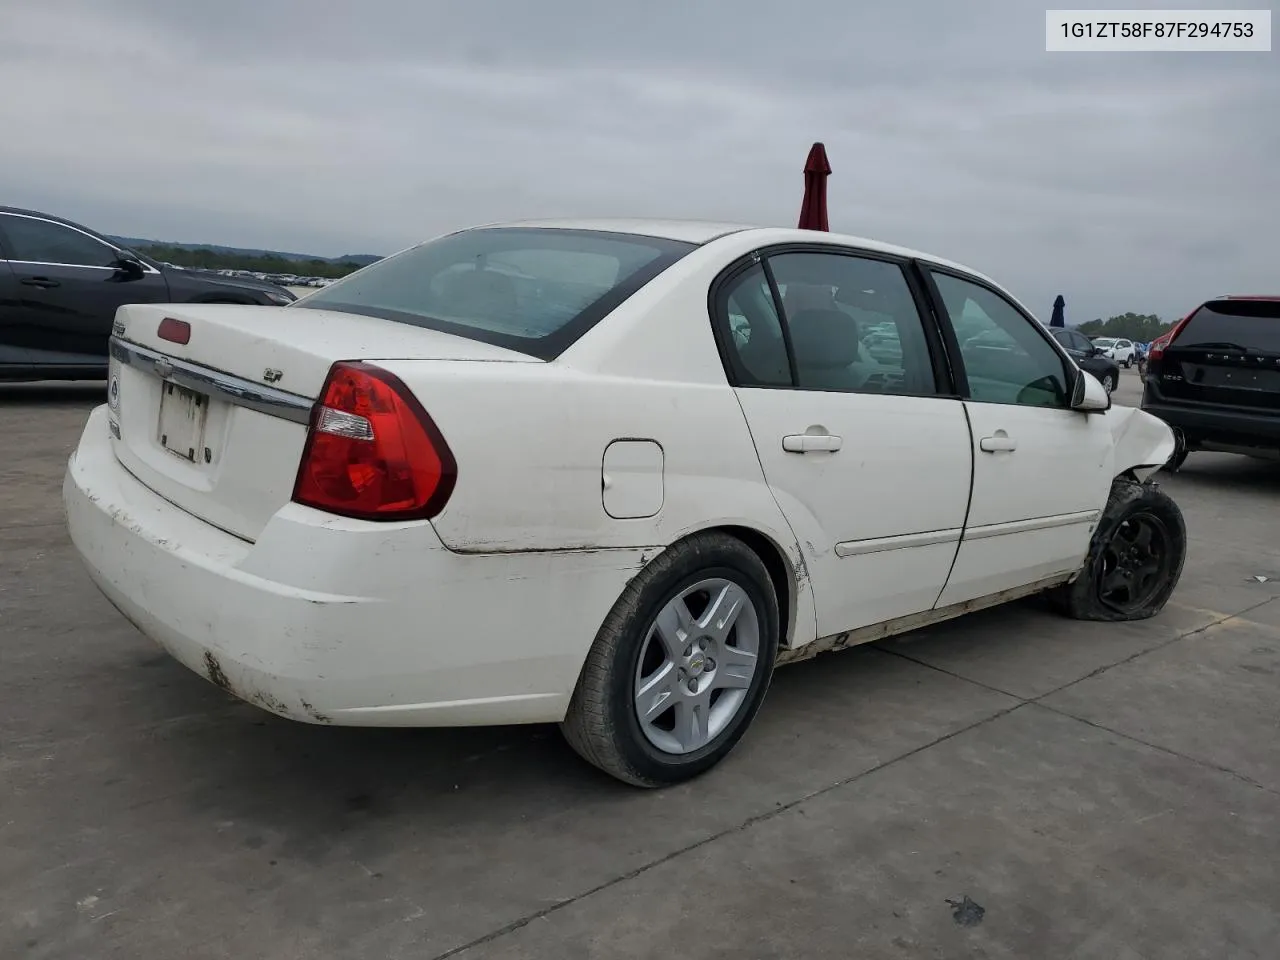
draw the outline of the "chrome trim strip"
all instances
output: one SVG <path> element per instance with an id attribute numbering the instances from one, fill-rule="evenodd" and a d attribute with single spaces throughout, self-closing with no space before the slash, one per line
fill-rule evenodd
<path id="1" fill-rule="evenodd" d="M 864 555 L 900 549 L 905 549 L 951 543 L 957 543 L 961 538 L 961 528 L 951 529 L 842 542 L 836 544 L 834 549 L 837 556 L 844 557 Z"/>
<path id="2" fill-rule="evenodd" d="M 117 268 L 106 266 L 101 266 L 40 261 L 14 260 L 8 260 L 10 264 L 30 266 L 55 266 L 65 268 L 100 270 L 112 273 L 117 272 Z M 143 262 L 139 261 L 146 274 L 159 275 L 159 272 Z"/>
<path id="3" fill-rule="evenodd" d="M 1093 510 L 986 525 L 966 529 L 964 535 L 966 541 L 1030 532 L 1087 523 L 1092 524 L 1099 518 L 1101 510 Z"/>
<path id="4" fill-rule="evenodd" d="M 310 423 L 314 400 L 159 353 L 113 336 L 110 341 L 110 355 L 121 362 L 157 376 L 161 379 L 257 412 L 305 425 Z"/>

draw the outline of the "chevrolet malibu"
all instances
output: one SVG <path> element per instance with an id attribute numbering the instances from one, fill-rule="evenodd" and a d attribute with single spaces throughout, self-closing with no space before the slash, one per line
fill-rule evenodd
<path id="1" fill-rule="evenodd" d="M 70 536 L 99 588 L 127 618 L 184 664 L 234 695 L 281 716 L 324 725 L 427 726 L 557 722 L 581 756 L 624 782 L 649 787 L 705 772 L 731 751 L 758 712 L 775 666 L 1041 592 L 1070 617 L 1093 620 L 1139 620 L 1161 611 L 1181 575 L 1187 537 L 1179 509 L 1150 479 L 1175 449 L 1169 427 L 1139 410 L 1116 407 L 1019 302 L 986 277 L 951 262 L 877 242 L 826 233 L 693 222 L 530 222 L 463 230 L 405 250 L 287 307 L 134 305 L 119 309 L 112 338 L 108 402 L 91 413 L 63 484 Z M 893 352 L 867 348 L 867 333 L 897 341 Z"/>

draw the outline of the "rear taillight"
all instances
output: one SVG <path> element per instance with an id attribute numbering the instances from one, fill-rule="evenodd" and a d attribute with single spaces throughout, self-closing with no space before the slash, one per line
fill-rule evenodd
<path id="1" fill-rule="evenodd" d="M 1165 351 L 1193 316 L 1199 310 L 1199 306 L 1176 323 L 1170 332 L 1159 337 L 1152 341 L 1148 354 L 1148 360 L 1159 360 Z"/>
<path id="2" fill-rule="evenodd" d="M 456 463 L 444 439 L 426 411 L 399 378 L 384 369 L 365 363 L 341 362 L 332 366 L 313 415 L 293 494 L 293 501 L 335 514 L 370 520 L 428 519 L 441 512 L 456 482 Z"/>

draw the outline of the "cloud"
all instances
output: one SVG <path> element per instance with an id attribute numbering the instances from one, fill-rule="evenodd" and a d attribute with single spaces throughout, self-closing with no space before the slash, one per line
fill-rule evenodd
<path id="1" fill-rule="evenodd" d="M 831 217 L 835 229 L 919 247 L 989 272 L 1046 317 L 1055 294 L 1064 293 L 1073 323 L 1130 309 L 1176 316 L 1207 295 L 1275 287 L 1275 157 L 1280 154 L 1280 73 L 1273 55 L 1045 54 L 1043 11 L 1018 2 L 921 0 L 872 7 L 828 0 L 660 1 L 626 7 L 575 0 L 474 0 L 466 4 L 381 0 L 326 10 L 285 0 L 228 0 L 199 6 L 156 0 L 48 0 L 7 10 L 0 40 L 0 89 L 25 92 L 0 104 L 0 201 L 50 210 L 113 233 L 325 253 L 382 252 L 473 222 L 560 215 L 655 215 L 791 224 L 799 209 L 802 163 L 810 141 L 823 139 L 832 158 Z"/>

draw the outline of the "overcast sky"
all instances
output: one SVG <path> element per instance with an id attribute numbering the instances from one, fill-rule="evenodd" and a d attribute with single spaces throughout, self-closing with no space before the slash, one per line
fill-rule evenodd
<path id="1" fill-rule="evenodd" d="M 349 252 L 387 253 L 449 229 L 501 219 L 548 216 L 653 215 L 794 225 L 801 201 L 803 160 L 812 141 L 825 140 L 834 172 L 829 184 L 832 229 L 917 247 L 991 273 L 1047 320 L 1055 294 L 1064 294 L 1070 323 L 1130 310 L 1175 317 L 1211 294 L 1280 290 L 1280 54 L 1045 54 L 1043 6 L 1019 0 L 644 0 L 372 0 L 342 5 L 283 0 L 0 0 L 0 202 L 54 212 L 112 234 L 336 255 Z"/>

